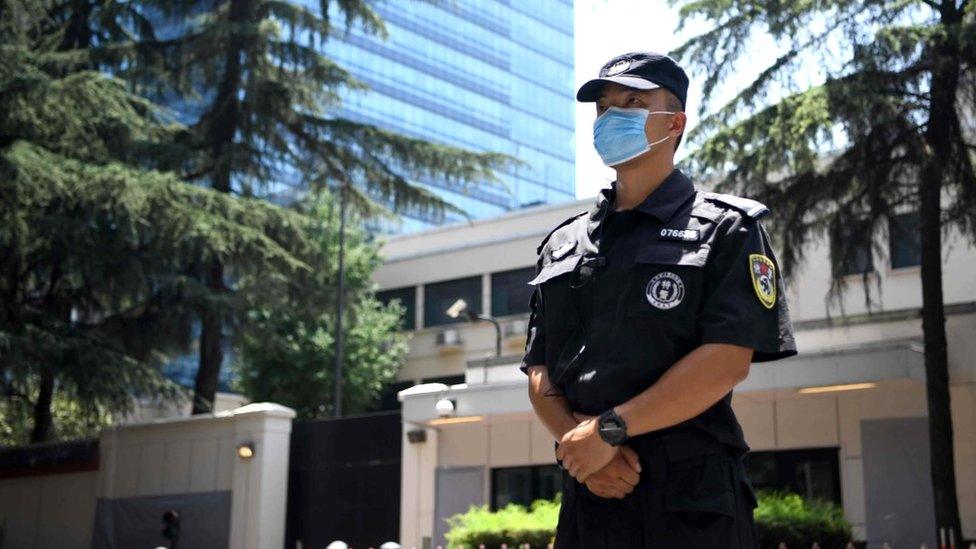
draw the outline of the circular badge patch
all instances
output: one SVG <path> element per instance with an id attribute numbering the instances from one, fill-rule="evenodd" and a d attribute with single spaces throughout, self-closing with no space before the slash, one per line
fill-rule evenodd
<path id="1" fill-rule="evenodd" d="M 684 284 L 680 277 L 674 273 L 670 272 L 661 272 L 651 278 L 648 282 L 645 288 L 645 296 L 648 302 L 654 307 L 665 310 L 673 308 L 680 304 L 685 294 L 685 289 Z"/>

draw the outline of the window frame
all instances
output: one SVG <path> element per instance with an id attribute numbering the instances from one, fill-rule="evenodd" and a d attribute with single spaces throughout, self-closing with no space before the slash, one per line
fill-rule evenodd
<path id="1" fill-rule="evenodd" d="M 908 230 L 903 230 L 898 219 L 903 219 L 907 217 L 914 218 L 915 226 L 916 229 L 920 226 L 920 216 L 918 210 L 912 210 L 894 214 L 888 217 L 888 239 L 889 267 L 892 271 L 913 270 L 920 268 L 921 264 L 921 240 L 917 230 L 912 231 L 910 226 Z M 897 233 L 903 236 L 908 235 L 913 235 L 919 238 L 915 244 L 917 247 L 917 262 L 911 264 L 895 265 L 895 259 L 896 225 L 898 228 Z"/>
<path id="2" fill-rule="evenodd" d="M 534 493 L 539 491 L 541 477 L 540 472 L 551 468 L 557 478 L 561 480 L 562 472 L 557 463 L 546 463 L 544 464 L 533 464 L 496 467 L 491 468 L 489 477 L 490 481 L 489 488 L 490 510 L 497 511 L 498 495 L 497 491 L 498 481 L 498 475 L 510 471 L 522 469 L 528 469 L 530 473 L 530 478 L 529 482 L 530 490 L 530 501 L 526 503 L 522 503 L 514 500 L 510 502 L 527 506 L 537 499 L 551 499 L 539 494 Z M 561 492 L 562 488 L 561 482 L 557 480 L 557 485 L 552 497 Z"/>
<path id="3" fill-rule="evenodd" d="M 772 457 L 776 479 L 774 489 L 796 492 L 790 488 L 790 480 L 795 480 L 795 474 L 790 474 L 790 467 L 794 467 L 803 462 L 817 462 L 828 461 L 832 478 L 831 489 L 833 497 L 828 500 L 843 507 L 843 493 L 841 483 L 840 463 L 841 459 L 839 446 L 821 447 L 760 451 L 751 451 L 745 455 L 745 464 L 750 480 L 756 489 L 768 488 L 759 483 L 760 479 L 752 473 L 755 469 L 750 466 L 750 461 Z M 798 494 L 805 499 L 808 494 Z"/>
<path id="4" fill-rule="evenodd" d="M 529 301 L 533 288 L 526 283 L 534 278 L 536 265 L 514 268 L 501 271 L 491 272 L 489 276 L 490 295 L 491 299 L 490 308 L 490 315 L 496 318 L 521 315 L 528 315 L 531 311 L 529 305 Z M 523 305 L 524 310 L 512 312 L 500 312 L 496 310 L 496 296 L 500 293 L 496 291 L 496 278 L 504 276 L 512 276 L 523 271 L 528 275 L 523 282 L 526 288 L 525 297 Z"/>
<path id="5" fill-rule="evenodd" d="M 401 298 L 401 303 L 406 310 L 403 319 L 402 331 L 413 331 L 417 329 L 416 322 L 417 300 L 417 286 L 404 286 L 404 287 L 384 289 L 376 291 L 376 296 L 379 301 L 385 305 L 389 302 L 380 296 L 383 294 L 390 294 L 396 292 L 404 292 L 409 293 L 413 303 L 404 303 Z M 396 299 L 398 296 L 391 296 L 390 299 Z"/>

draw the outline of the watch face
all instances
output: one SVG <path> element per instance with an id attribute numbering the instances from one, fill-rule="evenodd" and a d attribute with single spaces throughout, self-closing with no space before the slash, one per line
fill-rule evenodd
<path id="1" fill-rule="evenodd" d="M 599 432 L 602 438 L 607 442 L 611 444 L 618 444 L 626 438 L 626 432 L 619 421 L 612 417 L 601 418 L 599 428 Z"/>

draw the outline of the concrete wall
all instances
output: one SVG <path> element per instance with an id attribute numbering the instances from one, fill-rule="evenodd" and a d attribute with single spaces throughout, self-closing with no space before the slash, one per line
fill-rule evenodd
<path id="1" fill-rule="evenodd" d="M 171 418 L 117 426 L 104 430 L 98 444 L 98 461 L 85 465 L 99 469 L 72 473 L 69 466 L 62 466 L 59 473 L 7 471 L 6 475 L 24 474 L 0 480 L 0 546 L 4 549 L 37 549 L 79 547 L 155 547 L 166 543 L 162 536 L 162 511 L 175 507 L 182 515 L 180 549 L 227 547 L 234 549 L 280 549 L 284 544 L 291 423 L 295 411 L 275 404 L 259 403 L 211 415 Z M 250 442 L 255 450 L 249 460 L 238 456 L 238 445 Z"/>
<path id="2" fill-rule="evenodd" d="M 287 497 L 288 458 L 293 410 L 275 404 L 259 403 L 212 415 L 165 419 L 144 423 L 118 426 L 104 431 L 100 442 L 101 465 L 97 489 L 100 506 L 107 501 L 126 501 L 138 504 L 140 499 L 171 495 L 187 496 L 230 492 L 229 547 L 236 549 L 279 548 L 283 546 Z M 243 459 L 237 455 L 238 444 L 252 442 L 255 449 L 252 459 Z"/>
<path id="3" fill-rule="evenodd" d="M 0 480 L 0 531 L 4 532 L 0 540 L 0 546 L 4 549 L 60 549 L 76 547 L 90 547 L 95 510 L 98 471 L 16 477 Z"/>

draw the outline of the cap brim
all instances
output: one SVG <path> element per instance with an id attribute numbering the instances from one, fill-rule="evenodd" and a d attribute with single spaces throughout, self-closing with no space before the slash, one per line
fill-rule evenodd
<path id="1" fill-rule="evenodd" d="M 594 79 L 587 82 L 580 87 L 576 95 L 577 102 L 592 102 L 599 99 L 600 91 L 606 83 L 613 82 L 628 87 L 645 90 L 658 88 L 662 86 L 639 77 L 629 76 L 614 76 Z"/>

